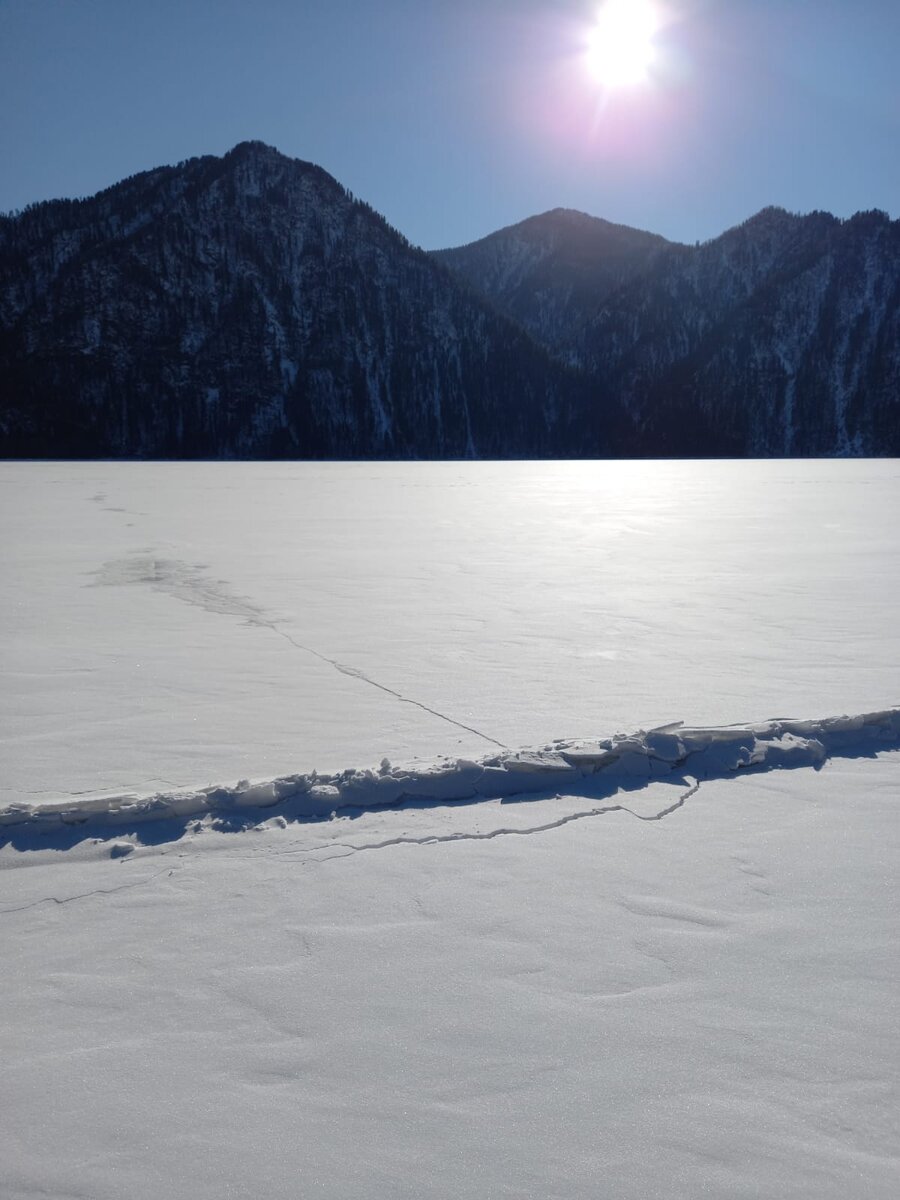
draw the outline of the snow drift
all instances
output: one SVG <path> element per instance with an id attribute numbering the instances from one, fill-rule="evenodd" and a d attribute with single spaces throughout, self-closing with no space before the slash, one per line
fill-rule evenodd
<path id="1" fill-rule="evenodd" d="M 340 810 L 394 807 L 409 803 L 458 803 L 542 793 L 607 794 L 667 776 L 691 777 L 698 781 L 726 777 L 735 772 L 808 766 L 819 768 L 829 757 L 871 754 L 900 746 L 900 707 L 871 713 L 806 720 L 776 718 L 758 725 L 686 729 L 681 722 L 598 740 L 555 741 L 541 748 L 504 752 L 477 760 L 444 758 L 428 763 L 392 767 L 386 758 L 377 769 L 349 769 L 333 774 L 298 774 L 261 782 L 240 781 L 236 785 L 209 787 L 195 791 L 165 792 L 146 797 L 128 794 L 39 805 L 15 803 L 0 810 L 0 828 L 8 838 L 16 830 L 58 829 L 67 826 L 130 827 L 136 823 L 277 810 L 294 819 L 326 820 Z"/>

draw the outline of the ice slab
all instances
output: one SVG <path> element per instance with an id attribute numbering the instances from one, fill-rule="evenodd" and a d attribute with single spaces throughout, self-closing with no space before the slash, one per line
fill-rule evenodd
<path id="1" fill-rule="evenodd" d="M 816 719 L 774 719 L 758 725 L 690 729 L 677 725 L 595 740 L 560 740 L 538 749 L 493 754 L 479 759 L 441 759 L 431 763 L 394 766 L 385 758 L 378 769 L 347 769 L 331 774 L 310 773 L 184 792 L 164 792 L 144 798 L 129 794 L 36 805 L 17 803 L 0 808 L 0 837 L 70 826 L 103 829 L 174 819 L 248 816 L 256 822 L 262 809 L 297 819 L 326 819 L 343 810 L 486 801 L 493 798 L 561 792 L 567 795 L 606 796 L 675 774 L 698 781 L 726 777 L 738 771 L 760 771 L 791 767 L 820 767 L 829 757 L 871 754 L 900 746 L 900 707 L 872 713 Z"/>

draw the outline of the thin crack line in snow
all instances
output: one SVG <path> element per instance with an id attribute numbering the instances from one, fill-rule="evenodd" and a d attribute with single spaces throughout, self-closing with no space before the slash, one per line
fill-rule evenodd
<path id="1" fill-rule="evenodd" d="M 484 733 L 478 729 L 461 722 L 418 701 L 405 696 L 395 690 L 372 679 L 357 668 L 347 666 L 298 641 L 289 634 L 278 628 L 275 623 L 259 621 L 258 623 L 270 629 L 298 649 L 313 656 L 330 665 L 343 675 L 359 680 L 394 697 L 399 701 L 418 707 L 422 710 L 446 722 L 471 733 L 502 749 L 508 749 L 506 744 Z"/>
<path id="2" fill-rule="evenodd" d="M 0 791 L 13 793 L 21 795 L 30 795 L 49 796 L 64 795 L 68 797 L 95 796 L 99 793 L 107 792 L 114 794 L 121 789 L 123 785 L 87 789 L 60 791 L 46 788 L 32 789 L 24 789 L 16 787 L 0 785 Z M 179 784 L 162 776 L 148 777 L 147 782 L 160 782 L 174 788 L 183 788 L 187 785 Z"/>
<path id="3" fill-rule="evenodd" d="M 643 815 L 621 804 L 603 806 L 568 814 L 560 819 L 537 826 L 519 829 L 506 827 L 479 833 L 460 833 L 441 835 L 429 835 L 421 838 L 403 837 L 385 840 L 381 842 L 359 844 L 333 843 L 320 849 L 338 848 L 348 850 L 347 854 L 330 855 L 312 860 L 321 863 L 347 858 L 358 852 L 383 849 L 403 845 L 417 845 L 424 846 L 442 843 L 469 841 L 487 841 L 506 836 L 528 836 L 555 830 L 573 822 L 614 812 L 624 812 L 641 821 L 654 822 L 661 820 L 683 806 L 687 800 L 698 792 L 700 784 L 696 779 L 691 787 L 681 795 L 676 802 L 657 813 Z M 312 858 L 315 852 L 314 847 L 306 856 Z"/>
<path id="4" fill-rule="evenodd" d="M 414 706 L 503 750 L 510 749 L 506 744 L 421 702 L 410 698 L 371 678 L 359 669 L 346 666 L 296 639 L 279 627 L 278 622 L 266 618 L 264 611 L 242 597 L 231 594 L 227 585 L 204 578 L 204 568 L 150 556 L 149 560 L 135 559 L 106 563 L 98 574 L 98 584 L 107 586 L 128 583 L 149 584 L 153 589 L 210 612 L 241 618 L 252 626 L 270 630 L 299 650 L 315 657 L 346 676 L 355 678 L 403 702 Z"/>
<path id="5" fill-rule="evenodd" d="M 167 867 L 144 879 L 127 883 L 108 889 L 96 889 L 83 893 L 63 898 L 52 896 L 44 897 L 21 906 L 0 909 L 0 915 L 10 914 L 24 911 L 46 903 L 52 903 L 61 906 L 97 895 L 111 895 L 124 890 L 129 890 L 146 885 L 164 874 L 172 874 L 176 868 Z"/>

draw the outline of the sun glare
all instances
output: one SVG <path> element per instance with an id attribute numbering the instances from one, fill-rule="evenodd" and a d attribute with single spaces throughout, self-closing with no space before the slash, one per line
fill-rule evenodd
<path id="1" fill-rule="evenodd" d="M 591 71 L 600 84 L 609 88 L 632 86 L 646 82 L 655 57 L 654 37 L 659 26 L 658 9 L 648 0 L 606 0 L 598 12 L 595 24 L 588 36 L 587 57 Z"/>

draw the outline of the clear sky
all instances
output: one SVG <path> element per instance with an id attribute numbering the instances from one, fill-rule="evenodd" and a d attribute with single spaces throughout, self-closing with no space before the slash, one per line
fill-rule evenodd
<path id="1" fill-rule="evenodd" d="M 88 195 L 134 172 L 204 153 L 222 154 L 240 140 L 257 139 L 322 166 L 426 249 L 460 244 L 554 206 L 570 207 L 686 241 L 712 237 L 771 203 L 802 212 L 824 208 L 842 217 L 872 207 L 900 216 L 900 0 L 655 0 L 651 61 L 637 80 L 608 82 L 590 50 L 599 0 L 0 0 L 0 212 L 52 197 Z"/>

